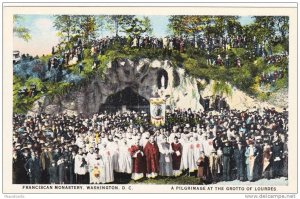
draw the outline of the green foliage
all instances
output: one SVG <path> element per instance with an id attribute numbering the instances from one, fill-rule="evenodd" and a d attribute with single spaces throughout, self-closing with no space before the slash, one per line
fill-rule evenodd
<path id="1" fill-rule="evenodd" d="M 232 89 L 230 85 L 223 81 L 215 81 L 213 85 L 213 95 L 225 96 L 230 97 L 232 96 Z"/>
<path id="2" fill-rule="evenodd" d="M 29 88 L 31 84 L 33 84 L 37 86 L 35 87 L 39 90 L 42 89 L 43 85 L 42 81 L 38 78 L 36 78 L 30 77 L 30 78 L 26 80 L 25 85 L 25 86 Z"/>
<path id="3" fill-rule="evenodd" d="M 43 95 L 49 96 L 64 95 L 87 84 L 95 77 L 102 78 L 108 62 L 114 62 L 120 59 L 128 59 L 134 61 L 144 58 L 152 60 L 169 60 L 174 68 L 179 67 L 186 69 L 186 73 L 192 76 L 204 79 L 208 82 L 215 79 L 214 90 L 214 94 L 232 96 L 232 89 L 226 82 L 237 88 L 262 100 L 267 100 L 270 94 L 260 91 L 259 86 L 259 77 L 262 72 L 274 71 L 279 66 L 288 66 L 288 60 L 283 60 L 282 63 L 268 66 L 262 58 L 249 58 L 248 52 L 242 48 L 232 48 L 229 52 L 219 48 L 215 49 L 210 53 L 213 58 L 219 55 L 223 58 L 228 54 L 231 66 L 225 68 L 224 66 L 207 66 L 204 51 L 187 46 L 184 53 L 174 50 L 166 52 L 162 49 L 144 48 L 132 48 L 128 45 L 122 46 L 116 41 L 105 52 L 105 54 L 99 55 L 100 66 L 96 69 L 92 70 L 93 60 L 89 44 L 84 50 L 84 60 L 82 63 L 84 67 L 84 71 L 79 75 L 84 79 L 77 84 L 73 84 L 65 82 L 43 82 L 37 78 L 21 79 L 18 77 L 14 76 L 14 112 L 25 112 L 32 106 L 33 102 Z M 109 27 L 116 32 L 126 32 L 127 34 L 138 35 L 145 33 L 151 34 L 152 28 L 149 23 L 149 17 L 139 18 L 132 15 L 128 16 L 116 15 L 102 17 L 86 16 L 58 15 L 55 18 L 54 27 L 58 30 L 60 35 L 64 41 L 63 44 L 70 47 L 72 42 L 77 40 L 78 37 L 82 37 L 87 41 L 95 36 L 97 31 L 105 27 Z M 211 33 L 215 34 L 227 31 L 244 31 L 247 37 L 257 36 L 258 40 L 262 39 L 261 35 L 266 34 L 270 34 L 276 30 L 261 28 L 263 21 L 256 20 L 256 23 L 248 26 L 241 27 L 236 17 L 228 16 L 223 18 L 216 16 L 171 16 L 169 26 L 175 35 L 186 34 L 190 36 L 195 36 L 200 33 L 208 34 Z M 17 95 L 18 90 L 24 85 L 29 87 L 31 83 L 36 84 L 38 89 L 46 88 L 45 93 L 40 93 L 36 96 L 31 98 L 27 97 L 20 99 Z M 284 40 L 278 43 L 272 48 L 274 53 L 279 53 L 288 48 L 288 43 Z M 288 79 L 286 73 L 284 78 L 277 81 L 274 86 L 274 90 L 278 90 L 288 85 Z M 67 72 L 79 74 L 78 64 L 67 67 Z M 234 62 L 237 57 L 241 59 L 242 67 L 237 69 Z M 47 55 L 39 58 L 46 64 L 52 55 Z M 206 84 L 197 83 L 199 92 L 204 89 Z M 174 85 L 178 83 L 173 82 Z"/>
<path id="4" fill-rule="evenodd" d="M 118 36 L 119 34 L 119 32 L 127 32 L 125 31 L 131 23 L 134 17 L 134 15 L 108 15 L 106 18 L 106 29 L 110 30 L 111 32 L 115 32 L 115 35 Z"/>
<path id="5" fill-rule="evenodd" d="M 26 41 L 27 42 L 32 38 L 30 33 L 30 29 L 22 25 L 22 24 L 24 20 L 24 18 L 22 16 L 18 15 L 13 15 L 13 31 L 14 35 Z"/>
<path id="6" fill-rule="evenodd" d="M 172 31 L 174 35 L 180 35 L 184 34 L 192 36 L 195 36 L 201 33 L 205 34 L 206 35 L 211 35 L 220 36 L 224 34 L 225 32 L 234 33 L 240 33 L 242 29 L 242 27 L 239 22 L 238 19 L 240 17 L 234 16 L 214 16 L 194 15 L 174 15 L 169 17 L 169 23 L 168 28 Z"/>
<path id="7" fill-rule="evenodd" d="M 273 47 L 273 53 L 281 53 L 285 51 L 285 47 L 283 45 L 279 44 L 277 44 L 277 45 Z"/>
<path id="8" fill-rule="evenodd" d="M 257 98 L 261 101 L 267 101 L 269 99 L 270 95 L 270 93 L 268 92 L 260 92 L 257 94 Z"/>
<path id="9" fill-rule="evenodd" d="M 69 42 L 71 38 L 76 32 L 77 31 L 76 24 L 76 20 L 74 16 L 72 15 L 55 15 L 54 26 L 58 32 L 57 36 L 61 37 L 65 42 Z"/>

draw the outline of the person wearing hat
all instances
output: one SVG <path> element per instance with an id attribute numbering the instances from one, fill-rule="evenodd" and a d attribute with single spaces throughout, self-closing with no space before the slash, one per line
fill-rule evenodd
<path id="1" fill-rule="evenodd" d="M 288 178 L 288 139 L 286 134 L 283 138 L 282 136 L 283 148 L 283 162 L 282 175 L 287 178 L 286 179 Z"/>
<path id="2" fill-rule="evenodd" d="M 131 145 L 128 145 L 127 140 L 128 139 L 124 138 L 119 140 L 119 145 L 118 166 L 119 170 L 118 170 L 120 178 L 120 182 L 122 183 L 127 182 L 128 179 L 129 181 L 132 171 L 132 159 L 130 151 L 131 149 L 130 150 Z M 124 180 L 126 181 L 123 181 Z"/>
<path id="3" fill-rule="evenodd" d="M 67 183 L 66 180 L 66 171 L 65 169 L 67 165 L 66 166 L 66 162 L 63 155 L 62 154 L 59 158 L 58 162 L 57 160 L 58 174 L 58 180 L 59 184 L 63 184 Z"/>
<path id="4" fill-rule="evenodd" d="M 182 150 L 183 148 L 181 143 L 179 143 L 179 140 L 177 136 L 174 137 L 174 142 L 171 143 L 172 149 L 174 151 L 173 155 L 172 153 L 173 169 L 175 177 L 180 176 L 182 172 L 180 168 L 182 154 Z"/>
<path id="5" fill-rule="evenodd" d="M 40 156 L 40 162 L 42 171 L 41 172 L 41 177 L 42 183 L 48 183 L 49 181 L 49 173 L 48 173 L 50 165 L 53 159 L 52 158 L 52 153 L 47 149 L 49 148 L 45 147 L 44 146 L 43 151 Z"/>
<path id="6" fill-rule="evenodd" d="M 159 175 L 162 176 L 173 176 L 172 156 L 172 154 L 173 152 L 171 144 L 167 141 L 167 137 L 165 136 L 164 135 L 163 140 L 160 144 L 158 144 L 159 151 L 160 153 L 159 158 L 160 156 L 159 165 Z"/>
<path id="7" fill-rule="evenodd" d="M 49 182 L 50 184 L 54 184 L 58 183 L 58 170 L 56 164 L 54 160 L 52 160 L 50 166 L 48 170 L 50 171 L 48 171 L 49 175 Z"/>
<path id="8" fill-rule="evenodd" d="M 256 136 L 255 139 L 255 147 L 257 150 L 257 155 L 255 159 L 254 165 L 254 169 L 253 176 L 254 180 L 257 180 L 261 178 L 262 177 L 263 169 L 263 146 L 261 136 Z"/>
<path id="9" fill-rule="evenodd" d="M 100 152 L 100 154 L 103 160 L 104 164 L 103 168 L 104 180 L 105 183 L 109 183 L 114 182 L 115 178 L 114 180 L 113 156 L 113 151 L 111 150 L 106 142 L 102 143 L 102 148 Z"/>
<path id="10" fill-rule="evenodd" d="M 14 174 L 13 183 L 16 184 L 29 184 L 29 178 L 26 171 L 24 167 L 24 165 L 27 161 L 29 158 L 30 157 L 25 157 L 22 153 L 20 149 L 21 146 L 20 143 L 16 143 L 15 146 L 16 149 L 15 150 L 13 156 L 13 176 Z"/>
<path id="11" fill-rule="evenodd" d="M 26 162 L 24 166 L 28 175 L 30 179 L 30 184 L 39 184 L 40 182 L 40 161 L 36 153 L 34 151 L 31 155 L 31 159 L 30 157 L 27 162 Z"/>
<path id="12" fill-rule="evenodd" d="M 273 165 L 273 170 L 274 178 L 277 178 L 281 176 L 282 169 L 283 163 L 282 159 L 283 157 L 283 146 L 282 142 L 278 139 L 276 139 L 273 143 L 272 151 Z"/>
<path id="13" fill-rule="evenodd" d="M 144 177 L 144 173 L 146 173 L 146 162 L 145 157 L 142 146 L 140 146 L 140 140 L 138 139 L 136 139 L 134 143 L 131 147 L 130 149 L 130 153 L 132 158 L 132 174 L 131 179 L 135 180 L 135 181 L 143 178 Z"/>
<path id="14" fill-rule="evenodd" d="M 271 145 L 270 147 L 269 142 L 265 142 L 264 146 L 263 147 L 263 173 L 262 173 L 264 177 L 265 178 L 269 180 L 272 176 L 272 154 Z"/>
<path id="15" fill-rule="evenodd" d="M 233 155 L 237 171 L 236 175 L 236 179 L 240 181 L 244 181 L 245 173 L 245 150 L 244 146 L 243 146 L 241 141 L 238 141 L 234 149 Z"/>
<path id="16" fill-rule="evenodd" d="M 82 148 L 80 148 L 78 153 L 75 157 L 74 166 L 74 172 L 76 175 L 76 180 L 77 184 L 85 184 L 86 182 L 85 178 L 87 171 L 87 163 L 85 159 L 85 154 L 84 156 Z"/>
<path id="17" fill-rule="evenodd" d="M 217 183 L 219 179 L 218 178 L 218 172 L 219 174 L 221 169 L 219 163 L 218 165 L 219 159 L 218 161 L 219 157 L 215 149 L 213 149 L 212 148 L 211 153 L 209 157 L 209 166 L 211 177 L 212 182 L 213 184 Z"/>
<path id="18" fill-rule="evenodd" d="M 246 148 L 245 155 L 246 161 L 245 161 L 247 169 L 247 177 L 248 181 L 254 181 L 253 175 L 254 171 L 254 165 L 255 159 L 258 153 L 256 148 L 252 139 L 249 139 L 248 142 L 249 146 Z"/>
<path id="19" fill-rule="evenodd" d="M 209 181 L 208 176 L 209 178 L 209 161 L 207 157 L 207 155 L 206 157 L 203 151 L 200 154 L 200 156 L 196 162 L 197 166 L 198 166 L 197 177 L 199 177 L 199 184 L 203 184 L 208 182 Z"/>
<path id="20" fill-rule="evenodd" d="M 156 178 L 158 174 L 159 170 L 159 149 L 155 141 L 153 136 L 150 136 L 149 140 L 144 148 L 144 152 L 146 157 L 146 161 L 147 177 L 150 178 Z"/>
<path id="21" fill-rule="evenodd" d="M 230 179 L 230 164 L 233 151 L 231 145 L 230 147 L 229 142 L 228 140 L 224 140 L 224 146 L 222 151 L 223 155 L 223 180 L 225 181 L 229 181 Z"/>
<path id="22" fill-rule="evenodd" d="M 66 173 L 67 177 L 67 182 L 71 184 L 76 184 L 76 177 L 74 172 L 75 162 L 76 153 L 75 150 L 74 151 L 72 147 L 69 147 L 69 151 L 70 149 L 68 156 L 66 158 L 67 169 Z"/>

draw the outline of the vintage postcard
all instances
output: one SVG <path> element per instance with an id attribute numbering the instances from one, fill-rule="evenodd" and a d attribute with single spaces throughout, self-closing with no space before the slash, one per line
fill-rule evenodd
<path id="1" fill-rule="evenodd" d="M 297 3 L 236 3 L 232 4 L 204 3 L 143 4 L 117 3 L 3 3 L 3 135 L 3 193 L 138 193 L 279 194 L 293 198 L 298 190 L 297 145 Z"/>

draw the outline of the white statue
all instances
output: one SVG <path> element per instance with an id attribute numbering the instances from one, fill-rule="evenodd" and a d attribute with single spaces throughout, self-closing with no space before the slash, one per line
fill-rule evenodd
<path id="1" fill-rule="evenodd" d="M 165 77 L 163 75 L 161 78 L 161 88 L 164 89 L 165 87 Z"/>

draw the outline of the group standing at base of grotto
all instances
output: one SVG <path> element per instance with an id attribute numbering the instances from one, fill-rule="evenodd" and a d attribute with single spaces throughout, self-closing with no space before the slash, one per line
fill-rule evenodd
<path id="1" fill-rule="evenodd" d="M 218 111 L 205 111 L 175 110 L 166 112 L 166 125 L 159 127 L 153 127 L 149 121 L 149 115 L 142 111 L 133 111 L 97 114 L 87 117 L 82 114 L 72 116 L 65 114 L 52 115 L 43 113 L 30 116 L 19 114 L 13 114 L 13 184 L 74 184 L 127 183 L 131 180 L 140 181 L 146 178 L 155 178 L 159 176 L 175 178 L 184 175 L 198 177 L 201 184 L 217 183 L 221 181 L 237 180 L 242 181 L 254 181 L 264 178 L 269 179 L 281 177 L 288 177 L 288 114 L 286 110 L 279 112 L 272 108 L 270 109 L 256 109 L 244 111 L 225 109 Z"/>

